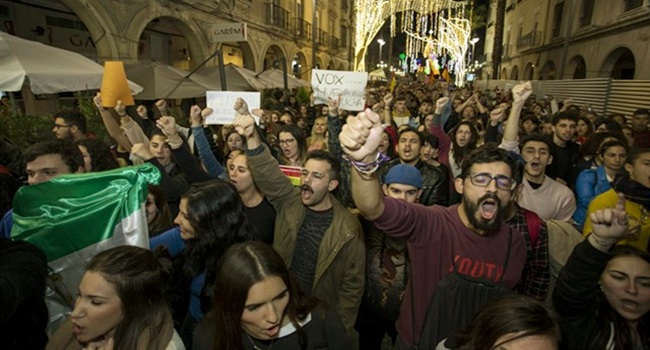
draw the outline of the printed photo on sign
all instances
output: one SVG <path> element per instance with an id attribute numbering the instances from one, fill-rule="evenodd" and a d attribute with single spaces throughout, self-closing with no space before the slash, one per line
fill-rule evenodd
<path id="1" fill-rule="evenodd" d="M 247 103 L 250 111 L 257 108 L 260 108 L 261 102 L 260 92 L 246 92 L 224 91 L 206 91 L 206 101 L 207 107 L 212 108 L 214 112 L 206 120 L 206 124 L 217 124 L 224 125 L 231 124 L 236 116 L 236 113 L 233 107 L 238 97 L 243 98 Z"/>
<path id="2" fill-rule="evenodd" d="M 326 104 L 329 98 L 336 98 L 341 97 L 340 108 L 349 111 L 360 111 L 364 109 L 365 103 L 365 90 L 368 78 L 368 72 L 354 72 L 340 71 L 320 70 L 314 69 L 312 72 L 312 88 L 314 92 L 316 104 Z"/>

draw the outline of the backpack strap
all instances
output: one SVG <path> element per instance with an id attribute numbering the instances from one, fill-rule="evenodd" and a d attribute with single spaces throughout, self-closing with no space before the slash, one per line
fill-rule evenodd
<path id="1" fill-rule="evenodd" d="M 526 209 L 522 208 L 524 212 L 528 228 L 529 237 L 530 237 L 531 248 L 536 247 L 539 239 L 541 228 L 542 221 L 538 215 L 531 211 Z"/>

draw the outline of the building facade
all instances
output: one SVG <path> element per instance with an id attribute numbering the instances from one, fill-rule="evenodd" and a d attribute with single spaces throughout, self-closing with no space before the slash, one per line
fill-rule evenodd
<path id="1" fill-rule="evenodd" d="M 225 63 L 233 63 L 257 72 L 286 62 L 288 70 L 307 81 L 311 77 L 310 67 L 316 66 L 322 69 L 347 70 L 351 67 L 353 11 L 350 0 L 113 0 L 0 0 L 0 19 L 2 30 L 26 39 L 41 41 L 46 44 L 78 52 L 101 63 L 107 60 L 121 60 L 128 63 L 143 60 L 154 60 L 186 70 L 195 68 L 208 59 L 207 66 L 215 65 L 216 60 L 210 58 L 219 49 Z M 226 24 L 246 23 L 247 41 L 222 42 L 217 28 Z"/>
<path id="2" fill-rule="evenodd" d="M 487 60 L 481 76 L 485 79 L 492 74 L 491 69 L 498 69 L 500 79 L 513 80 L 540 80 L 565 79 L 604 78 L 650 80 L 650 29 L 650 0 L 506 0 L 503 41 L 503 55 L 500 67 L 493 67 L 491 60 L 493 49 L 497 0 L 491 0 L 487 24 L 485 51 Z"/>

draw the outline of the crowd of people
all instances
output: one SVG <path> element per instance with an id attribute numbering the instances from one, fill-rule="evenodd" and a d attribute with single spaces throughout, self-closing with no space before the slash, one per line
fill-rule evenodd
<path id="1" fill-rule="evenodd" d="M 231 125 L 205 125 L 212 110 L 194 105 L 187 112 L 188 118 L 175 117 L 164 99 L 152 106 L 103 108 L 100 93 L 93 99 L 111 140 L 92 138 L 83 114 L 64 110 L 53 117 L 52 137 L 22 150 L 5 138 L 0 141 L 0 176 L 2 180 L 0 236 L 0 343 L 10 349 L 391 349 L 650 349 L 650 111 L 638 108 L 632 115 L 601 115 L 570 100 L 534 96 L 530 83 L 517 84 L 511 90 L 458 88 L 441 81 L 430 83 L 373 84 L 366 89 L 366 110 L 354 113 L 340 109 L 340 98 L 331 97 L 326 105 L 300 104 L 291 96 L 268 109 L 252 109 L 240 98 L 233 107 L 236 116 Z M 44 300 L 48 270 L 44 253 L 29 243 L 12 239 L 12 199 L 20 186 L 34 186 L 65 174 L 98 172 L 145 163 L 155 166 L 162 176 L 159 186 L 149 185 L 145 208 L 150 249 L 121 245 L 96 254 L 88 263 L 67 321 L 47 335 L 48 315 Z M 291 181 L 281 166 L 298 168 L 300 184 Z"/>

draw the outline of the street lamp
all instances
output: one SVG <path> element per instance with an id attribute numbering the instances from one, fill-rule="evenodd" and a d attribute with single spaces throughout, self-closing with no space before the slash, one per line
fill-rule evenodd
<path id="1" fill-rule="evenodd" d="M 387 43 L 381 38 L 377 40 L 377 41 L 379 45 L 379 59 L 380 63 L 383 62 L 382 57 L 382 50 L 383 46 Z"/>
<path id="2" fill-rule="evenodd" d="M 474 37 L 469 41 L 472 46 L 472 51 L 471 58 L 470 62 L 474 60 L 475 60 L 475 55 L 474 57 L 475 51 L 475 45 L 480 39 L 478 37 Z"/>

